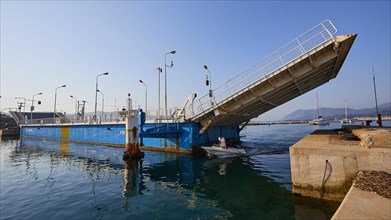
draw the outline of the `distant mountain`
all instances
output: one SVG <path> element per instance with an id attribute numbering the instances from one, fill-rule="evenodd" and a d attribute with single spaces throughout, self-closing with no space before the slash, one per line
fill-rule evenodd
<path id="1" fill-rule="evenodd" d="M 300 109 L 289 114 L 282 119 L 283 120 L 312 120 L 314 116 L 315 109 L 304 110 Z M 345 108 L 320 108 L 319 110 L 319 114 L 324 117 L 329 119 L 340 118 L 345 116 Z M 376 114 L 376 107 L 371 108 L 357 109 L 348 108 L 347 107 L 348 117 L 369 116 L 375 116 Z M 391 102 L 390 102 L 378 106 L 379 112 L 380 113 L 384 116 L 390 116 L 391 114 Z"/>

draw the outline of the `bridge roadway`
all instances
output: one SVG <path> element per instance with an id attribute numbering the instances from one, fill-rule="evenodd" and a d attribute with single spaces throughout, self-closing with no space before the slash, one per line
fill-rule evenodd
<path id="1" fill-rule="evenodd" d="M 333 37 L 333 33 L 337 31 L 334 25 L 329 21 L 325 21 L 289 43 L 268 57 L 257 63 L 229 81 L 214 90 L 212 98 L 206 95 L 195 101 L 187 107 L 184 121 L 193 121 L 200 122 L 204 130 L 211 126 L 223 126 L 242 125 L 247 123 L 252 119 L 313 89 L 335 78 L 338 74 L 357 35 L 358 34 L 351 34 Z"/>

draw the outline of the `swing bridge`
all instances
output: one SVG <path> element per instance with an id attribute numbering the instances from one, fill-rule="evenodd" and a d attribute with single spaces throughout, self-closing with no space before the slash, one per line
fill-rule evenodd
<path id="1" fill-rule="evenodd" d="M 178 118 L 183 122 L 187 121 L 198 122 L 203 126 L 203 131 L 212 126 L 221 126 L 246 125 L 252 119 L 309 91 L 322 85 L 337 76 L 357 35 L 358 34 L 349 34 L 336 36 L 337 29 L 331 21 L 326 20 L 304 33 L 276 51 L 243 71 L 234 77 L 213 90 L 212 97 L 209 93 L 195 100 L 194 95 L 190 96 L 183 107 L 178 113 Z"/>

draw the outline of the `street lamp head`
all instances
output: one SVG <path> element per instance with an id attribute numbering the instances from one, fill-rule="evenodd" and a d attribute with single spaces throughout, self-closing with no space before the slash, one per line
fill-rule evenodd
<path id="1" fill-rule="evenodd" d="M 139 80 L 140 83 L 145 83 L 141 80 Z"/>
<path id="2" fill-rule="evenodd" d="M 176 51 L 173 51 L 165 53 L 165 55 L 172 54 L 176 54 Z"/>
<path id="3" fill-rule="evenodd" d="M 62 87 L 66 87 L 65 83 L 64 85 L 60 86 Z"/>
<path id="4" fill-rule="evenodd" d="M 204 69 L 208 70 L 208 69 L 207 65 L 202 66 L 204 67 Z"/>
<path id="5" fill-rule="evenodd" d="M 41 92 L 39 93 L 38 94 L 38 95 L 42 95 L 44 93 Z"/>
<path id="6" fill-rule="evenodd" d="M 98 89 L 95 91 L 100 92 L 100 90 Z"/>
<path id="7" fill-rule="evenodd" d="M 110 73 L 107 72 L 102 75 L 108 75 Z"/>
<path id="8" fill-rule="evenodd" d="M 71 95 L 70 96 L 71 98 L 75 98 Z"/>

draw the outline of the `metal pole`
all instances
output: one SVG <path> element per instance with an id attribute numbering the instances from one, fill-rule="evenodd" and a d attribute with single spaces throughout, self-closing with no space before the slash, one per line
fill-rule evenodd
<path id="1" fill-rule="evenodd" d="M 172 68 L 173 64 L 172 60 L 171 63 L 171 64 L 169 67 L 166 63 L 166 56 L 169 54 L 174 54 L 177 52 L 175 51 L 170 51 L 172 52 L 165 53 L 165 67 L 164 71 L 165 79 L 165 119 L 168 119 L 167 114 L 167 82 L 166 71 L 166 67 L 168 67 Z"/>
<path id="2" fill-rule="evenodd" d="M 96 90 L 95 97 L 95 106 L 94 117 L 94 121 L 96 121 L 97 105 L 97 100 L 98 84 L 98 77 L 103 75 L 107 75 L 109 74 L 107 71 L 106 73 L 100 74 L 99 73 L 96 77 L 96 88 L 95 92 Z"/>
<path id="3" fill-rule="evenodd" d="M 374 65 L 373 67 L 373 77 L 374 91 L 375 96 L 376 110 L 377 114 L 379 114 L 378 109 L 377 96 L 376 89 L 375 78 Z"/>
<path id="4" fill-rule="evenodd" d="M 79 102 L 73 95 L 72 95 L 69 96 L 74 99 L 76 101 L 75 104 L 75 118 L 76 120 L 78 116 Z"/>
<path id="5" fill-rule="evenodd" d="M 161 100 L 160 95 L 160 75 L 161 69 L 159 66 L 158 79 L 158 124 L 160 121 L 160 107 L 161 109 L 160 102 L 160 98 Z"/>
<path id="6" fill-rule="evenodd" d="M 157 112 L 158 123 L 160 123 L 160 99 L 161 99 L 160 96 L 160 73 L 162 72 L 162 68 L 160 67 L 157 68 L 158 72 L 158 114 Z"/>
<path id="7" fill-rule="evenodd" d="M 98 76 L 100 75 L 97 75 L 96 78 L 96 87 L 95 92 L 96 90 L 95 98 L 95 102 L 94 117 L 93 116 L 95 122 L 96 118 L 97 106 L 97 98 L 98 84 Z"/>
<path id="8" fill-rule="evenodd" d="M 204 65 L 204 69 L 206 69 L 209 74 L 209 94 L 211 107 L 214 103 L 213 102 L 213 95 L 212 86 L 211 81 L 212 83 L 211 74 L 207 66 L 208 65 Z"/>
<path id="9" fill-rule="evenodd" d="M 165 63 L 164 76 L 165 84 L 164 89 L 165 93 L 164 98 L 165 96 L 165 102 L 164 104 L 165 108 L 164 106 L 165 112 L 165 119 L 167 119 L 167 84 L 166 69 L 167 65 L 166 64 L 166 58 L 167 52 L 165 55 Z"/>
<path id="10" fill-rule="evenodd" d="M 143 112 L 147 113 L 147 85 L 144 81 L 143 83 L 143 80 L 139 80 L 139 82 L 143 84 L 145 87 L 145 110 L 144 108 L 145 111 Z"/>
<path id="11" fill-rule="evenodd" d="M 57 87 L 55 90 L 55 94 L 54 109 L 53 119 L 53 123 L 54 125 L 56 121 L 55 121 L 56 107 L 57 92 Z"/>
<path id="12" fill-rule="evenodd" d="M 102 109 L 101 116 L 101 120 L 102 122 L 104 111 L 104 93 L 102 92 L 98 89 L 97 92 L 101 93 L 102 95 Z"/>
<path id="13" fill-rule="evenodd" d="M 145 95 L 146 96 L 145 101 L 145 113 L 147 116 L 147 96 L 148 98 L 147 93 L 147 86 L 145 83 L 146 88 Z"/>
<path id="14" fill-rule="evenodd" d="M 57 92 L 58 87 L 59 88 L 66 87 L 66 85 L 64 85 L 57 87 L 55 90 L 55 95 L 54 108 L 53 119 L 53 123 L 54 125 L 56 121 L 55 120 L 56 110 L 56 106 Z"/>
<path id="15" fill-rule="evenodd" d="M 316 93 L 317 101 L 317 118 L 319 118 L 319 106 L 318 97 L 318 93 Z"/>
<path id="16" fill-rule="evenodd" d="M 34 104 L 34 97 L 38 95 L 42 95 L 42 92 L 38 93 L 32 96 L 32 104 L 30 110 L 31 111 L 30 118 L 31 122 L 33 118 L 32 117 L 33 113 L 31 112 L 33 112 Z"/>

